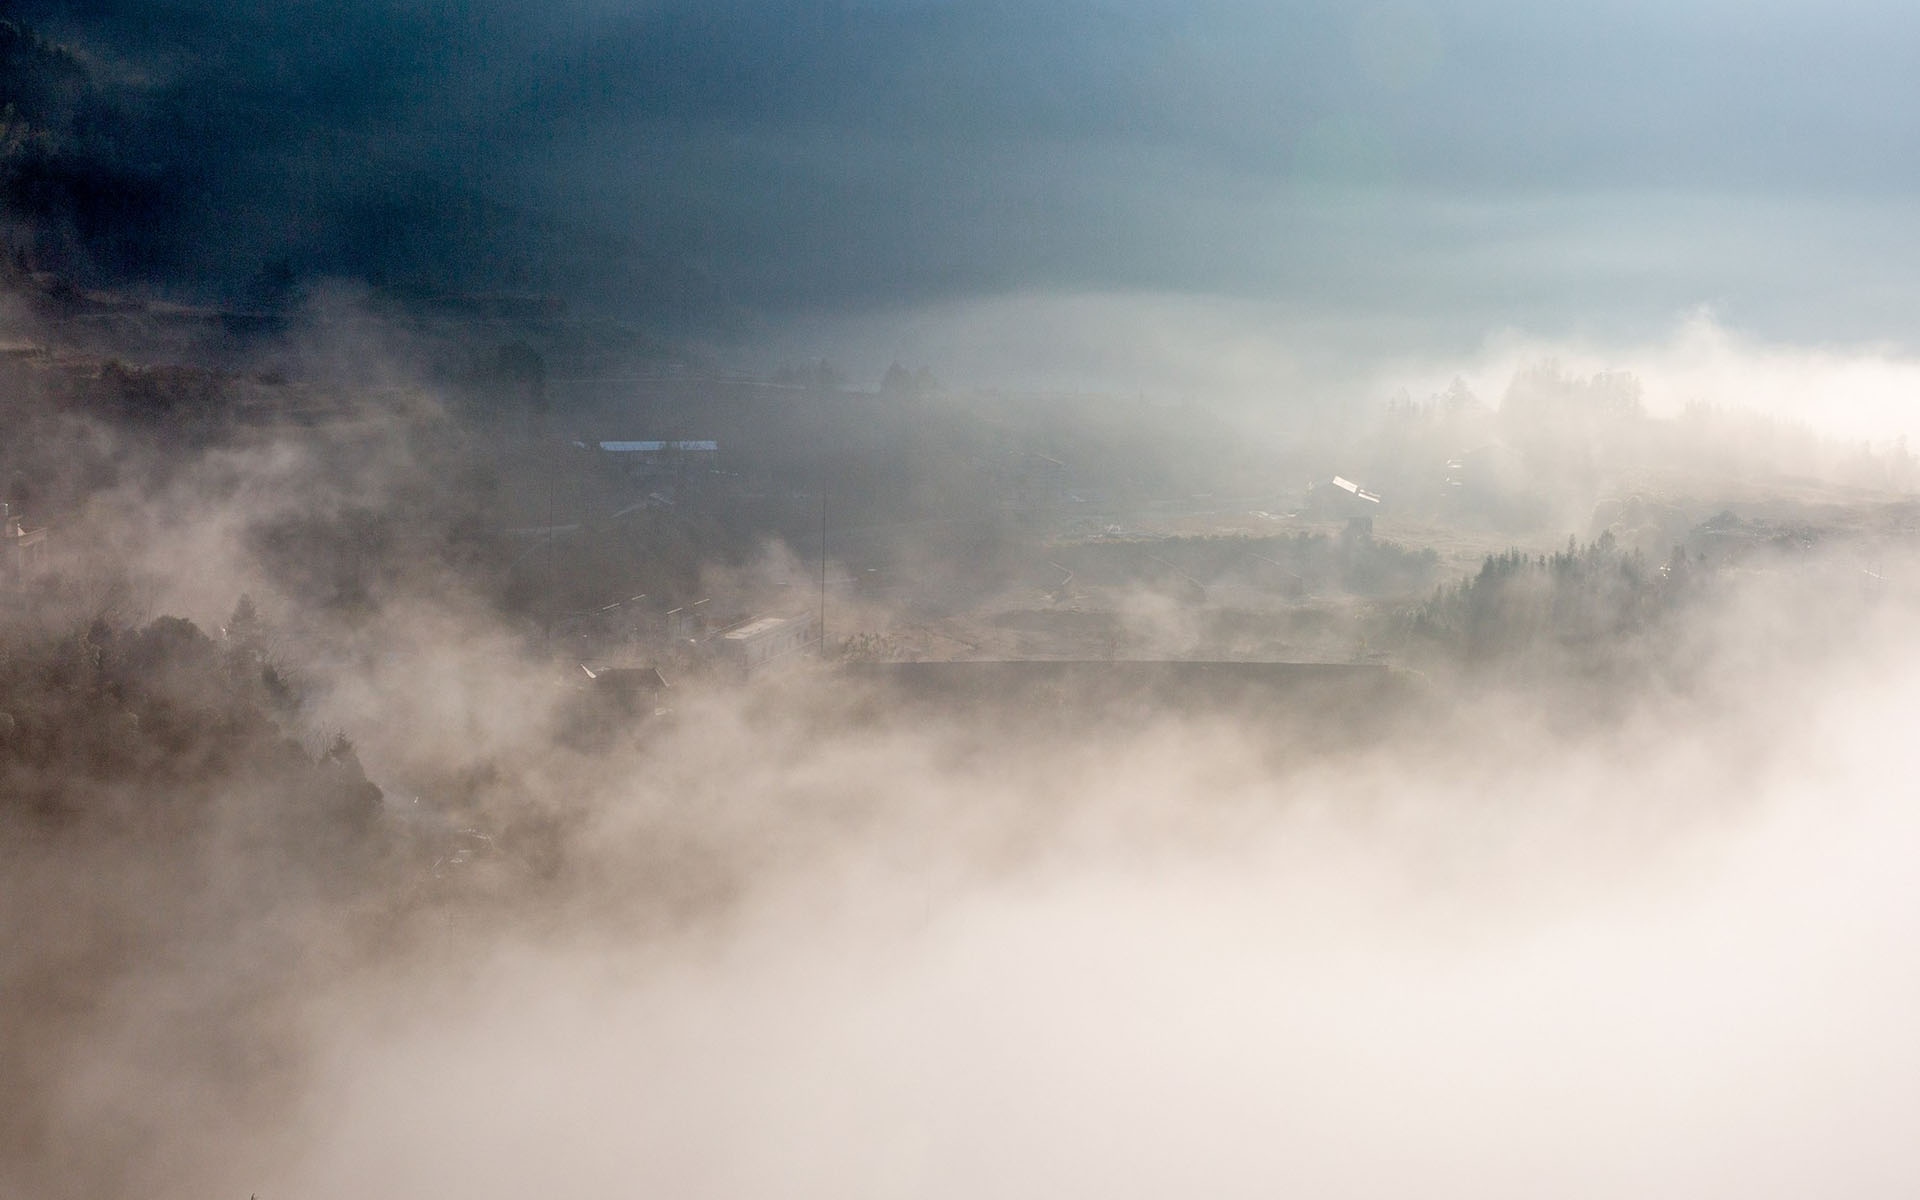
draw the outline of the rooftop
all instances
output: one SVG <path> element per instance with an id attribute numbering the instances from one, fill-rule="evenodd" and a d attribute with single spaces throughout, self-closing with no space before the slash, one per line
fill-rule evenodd
<path id="1" fill-rule="evenodd" d="M 599 450 L 609 453 L 657 453 L 670 450 L 680 452 L 718 452 L 717 440 L 704 440 L 657 441 L 601 441 L 597 443 Z"/>
<path id="2" fill-rule="evenodd" d="M 770 616 L 754 620 L 745 625 L 724 634 L 724 638 L 730 640 L 746 640 L 763 634 L 788 623 L 788 618 Z"/>

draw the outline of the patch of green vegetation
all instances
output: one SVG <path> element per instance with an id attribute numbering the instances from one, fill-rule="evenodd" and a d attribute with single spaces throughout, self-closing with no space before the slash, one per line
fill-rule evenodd
<path id="1" fill-rule="evenodd" d="M 1417 642 L 1440 648 L 1471 663 L 1507 660 L 1535 653 L 1616 650 L 1656 627 L 1689 589 L 1695 570 L 1679 550 L 1663 567 L 1653 568 L 1637 550 L 1622 550 L 1608 533 L 1581 548 L 1572 537 L 1562 553 L 1532 555 L 1516 549 L 1488 556 L 1477 574 L 1439 589 L 1429 601 L 1411 612 L 1408 626 Z"/>
<path id="2" fill-rule="evenodd" d="M 244 795 L 278 807 L 265 824 L 338 845 L 359 841 L 371 829 L 382 794 L 365 776 L 350 744 L 340 738 L 316 756 L 287 731 L 296 703 L 295 686 L 259 646 L 249 603 L 242 601 L 228 637 L 217 641 L 188 620 L 166 615 L 141 626 L 117 625 L 104 619 L 67 627 L 8 629 L 0 640 L 0 792 L 8 815 L 35 823 L 160 822 L 183 834 L 192 830 L 203 810 L 222 796 Z"/>

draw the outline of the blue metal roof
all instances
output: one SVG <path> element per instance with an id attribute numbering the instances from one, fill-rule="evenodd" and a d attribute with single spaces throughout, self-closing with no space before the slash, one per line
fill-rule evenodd
<path id="1" fill-rule="evenodd" d="M 657 453 L 669 450 L 680 452 L 716 452 L 718 448 L 716 440 L 685 440 L 681 441 L 600 441 L 597 446 L 601 451 L 611 453 Z"/>

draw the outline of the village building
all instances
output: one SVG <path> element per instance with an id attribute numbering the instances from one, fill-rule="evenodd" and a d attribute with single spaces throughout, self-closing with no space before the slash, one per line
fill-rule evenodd
<path id="1" fill-rule="evenodd" d="M 720 661 L 751 674 L 779 661 L 795 657 L 820 640 L 816 620 L 810 615 L 759 617 L 724 632 L 711 640 L 711 645 Z"/>
<path id="2" fill-rule="evenodd" d="M 22 518 L 13 513 L 9 505 L 0 502 L 0 588 L 18 590 L 44 570 L 48 551 L 48 532 L 47 528 L 27 529 Z"/>
<path id="3" fill-rule="evenodd" d="M 720 445 L 716 440 L 600 440 L 591 445 L 601 466 L 645 499 L 616 516 L 644 507 L 676 508 L 690 499 L 696 500 L 709 494 L 715 477 L 720 471 Z"/>

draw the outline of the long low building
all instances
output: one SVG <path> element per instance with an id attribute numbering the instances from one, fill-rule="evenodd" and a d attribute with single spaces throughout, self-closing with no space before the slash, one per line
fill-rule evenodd
<path id="1" fill-rule="evenodd" d="M 717 455 L 719 448 L 716 440 L 639 440 L 633 441 L 609 440 L 598 442 L 595 447 L 602 453 L 623 457 L 630 456 L 638 460 L 659 459 L 679 455 Z"/>
<path id="2" fill-rule="evenodd" d="M 919 708 L 935 711 L 998 712 L 1022 727 L 1034 723 L 1149 719 L 1166 714 L 1233 713 L 1244 719 L 1273 719 L 1275 732 L 1312 730 L 1329 737 L 1374 734 L 1393 721 L 1417 711 L 1427 690 L 1420 677 L 1382 665 L 1314 662 L 1023 660 L 991 661 L 860 662 L 840 664 L 837 677 L 875 687 L 886 711 Z"/>
<path id="3" fill-rule="evenodd" d="M 800 654 L 819 641 L 817 622 L 811 614 L 801 615 L 759 617 L 720 633 L 710 643 L 722 659 L 752 672 L 778 661 Z"/>

